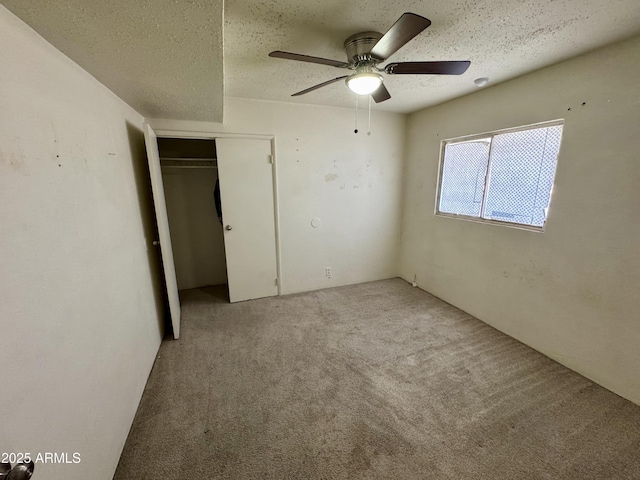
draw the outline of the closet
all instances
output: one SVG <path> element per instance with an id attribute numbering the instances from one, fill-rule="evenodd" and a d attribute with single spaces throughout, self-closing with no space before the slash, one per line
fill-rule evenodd
<path id="1" fill-rule="evenodd" d="M 159 237 L 152 242 L 160 249 L 170 317 L 174 338 L 179 338 L 181 313 L 179 290 L 227 283 L 230 303 L 276 295 L 280 292 L 280 259 L 278 234 L 277 181 L 273 137 L 253 135 L 203 135 L 199 133 L 161 131 L 157 134 L 149 124 L 144 122 L 144 134 Z M 219 201 L 216 200 L 216 183 L 219 183 Z"/>
<path id="2" fill-rule="evenodd" d="M 195 139 L 165 138 L 159 137 L 158 142 L 160 161 L 178 289 L 182 290 L 227 283 L 227 277 L 223 230 L 217 209 L 214 195 L 218 178 L 218 170 L 216 156 L 215 139 Z"/>

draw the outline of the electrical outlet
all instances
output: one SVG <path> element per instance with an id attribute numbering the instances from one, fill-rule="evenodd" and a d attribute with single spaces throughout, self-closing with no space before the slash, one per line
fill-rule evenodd
<path id="1" fill-rule="evenodd" d="M 331 267 L 326 267 L 326 276 L 327 278 L 331 278 Z"/>

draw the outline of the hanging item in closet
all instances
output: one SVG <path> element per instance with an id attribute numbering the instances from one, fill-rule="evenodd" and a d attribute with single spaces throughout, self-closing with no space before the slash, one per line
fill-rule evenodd
<path id="1" fill-rule="evenodd" d="M 223 222 L 222 215 L 221 200 L 219 184 L 219 179 L 216 179 L 216 181 L 214 189 L 214 200 L 218 218 L 222 226 Z"/>

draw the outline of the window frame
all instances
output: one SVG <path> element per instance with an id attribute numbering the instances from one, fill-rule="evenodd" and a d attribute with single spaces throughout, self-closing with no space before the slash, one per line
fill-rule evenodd
<path id="1" fill-rule="evenodd" d="M 561 118 L 522 126 L 497 130 L 481 133 L 449 138 L 441 140 L 440 145 L 440 153 L 437 184 L 434 209 L 435 216 L 462 220 L 479 223 L 495 225 L 542 233 L 545 231 L 547 223 L 547 217 L 545 216 L 544 224 L 540 227 L 533 225 L 490 219 L 486 219 L 482 217 L 490 183 L 489 173 L 491 166 L 491 151 L 493 143 L 493 137 L 503 134 L 562 125 L 563 129 L 562 133 L 564 136 L 564 131 L 565 119 Z M 442 179 L 444 171 L 444 161 L 446 146 L 464 143 L 469 143 L 486 138 L 491 138 L 491 143 L 489 149 L 489 156 L 487 164 L 480 216 L 477 217 L 468 215 L 443 212 L 439 211 L 440 198 L 442 187 Z M 557 168 L 557 162 L 550 194 L 549 207 L 550 207 L 556 182 Z M 560 143 L 560 147 L 558 151 L 558 160 L 559 160 L 563 145 L 563 138 Z"/>

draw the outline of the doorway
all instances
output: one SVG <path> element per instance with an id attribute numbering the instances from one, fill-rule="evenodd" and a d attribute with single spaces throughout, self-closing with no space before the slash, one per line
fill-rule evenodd
<path id="1" fill-rule="evenodd" d="M 158 137 L 158 145 L 163 183 L 173 251 L 178 289 L 183 290 L 202 287 L 227 284 L 227 274 L 223 230 L 216 207 L 215 194 L 218 182 L 218 170 L 215 143 L 214 139 L 185 139 Z"/>
<path id="2" fill-rule="evenodd" d="M 227 282 L 230 302 L 234 302 L 280 294 L 280 262 L 278 228 L 277 185 L 274 137 L 222 134 L 205 135 L 165 131 L 157 133 L 145 122 L 145 136 L 160 240 L 155 242 L 161 249 L 174 336 L 178 338 L 180 323 L 180 309 L 178 289 L 197 288 Z M 216 202 L 216 184 L 219 184 L 219 202 Z"/>

